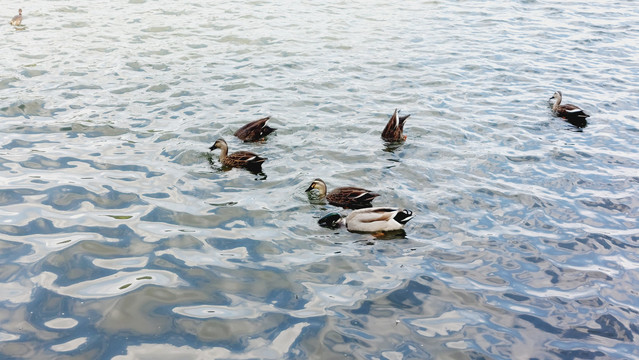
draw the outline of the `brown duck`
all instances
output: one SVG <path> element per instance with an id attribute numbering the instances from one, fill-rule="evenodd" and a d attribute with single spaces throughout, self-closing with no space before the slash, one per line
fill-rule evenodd
<path id="1" fill-rule="evenodd" d="M 314 189 L 318 190 L 320 197 L 325 197 L 330 204 L 345 208 L 356 209 L 372 207 L 371 202 L 375 197 L 380 196 L 378 194 L 362 188 L 354 187 L 342 187 L 336 188 L 327 193 L 327 187 L 324 181 L 318 178 L 313 181 L 306 191 L 308 192 Z"/>
<path id="2" fill-rule="evenodd" d="M 18 11 L 18 15 L 16 15 L 11 19 L 10 24 L 14 26 L 20 26 L 23 18 L 22 13 L 22 9 L 19 9 Z"/>
<path id="3" fill-rule="evenodd" d="M 584 127 L 588 124 L 586 119 L 591 115 L 586 114 L 582 109 L 574 105 L 570 104 L 561 104 L 562 99 L 562 95 L 561 91 L 556 91 L 553 96 L 549 100 L 555 101 L 552 105 L 552 110 L 555 115 L 564 119 L 570 123 L 578 127 Z"/>
<path id="4" fill-rule="evenodd" d="M 392 115 L 382 133 L 382 138 L 389 142 L 398 142 L 406 140 L 406 136 L 403 134 L 403 130 L 406 119 L 411 116 L 409 115 L 404 116 L 400 117 L 399 114 L 400 110 L 395 109 L 394 114 Z"/>
<path id="5" fill-rule="evenodd" d="M 212 151 L 218 148 L 221 150 L 220 159 L 221 163 L 225 166 L 232 167 L 242 167 L 250 169 L 260 169 L 262 164 L 267 159 L 261 157 L 254 153 L 246 151 L 239 151 L 229 154 L 228 153 L 228 146 L 225 140 L 220 138 L 208 149 Z"/>
<path id="6" fill-rule="evenodd" d="M 276 129 L 269 127 L 266 123 L 271 117 L 266 117 L 251 122 L 243 126 L 234 133 L 235 136 L 244 141 L 249 142 L 257 141 L 267 136 Z"/>

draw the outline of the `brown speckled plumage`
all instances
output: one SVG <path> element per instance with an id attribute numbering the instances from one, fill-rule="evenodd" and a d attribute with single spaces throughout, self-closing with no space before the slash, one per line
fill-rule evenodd
<path id="1" fill-rule="evenodd" d="M 239 151 L 229 154 L 228 153 L 228 146 L 224 139 L 219 139 L 208 149 L 212 151 L 217 148 L 221 149 L 220 160 L 223 165 L 231 167 L 242 167 L 252 169 L 258 169 L 266 159 L 261 157 L 254 153 L 246 151 Z"/>
<path id="2" fill-rule="evenodd" d="M 325 197 L 328 202 L 333 205 L 353 209 L 357 209 L 371 207 L 371 200 L 380 195 L 369 190 L 357 187 L 342 187 L 336 188 L 327 193 L 327 185 L 320 179 L 315 179 L 306 191 L 308 192 L 316 188 L 319 192 L 320 197 Z"/>
<path id="3" fill-rule="evenodd" d="M 562 95 L 561 91 L 556 91 L 550 99 L 555 101 L 552 105 L 552 110 L 555 115 L 564 119 L 574 125 L 578 127 L 584 127 L 588 124 L 586 119 L 591 115 L 586 114 L 582 109 L 577 106 L 570 104 L 561 104 L 562 99 Z"/>
<path id="4" fill-rule="evenodd" d="M 407 138 L 403 134 L 403 130 L 406 119 L 411 115 L 399 116 L 399 110 L 395 109 L 394 113 L 389 120 L 384 129 L 382 133 L 382 138 L 389 142 L 397 142 L 403 141 Z"/>
<path id="5" fill-rule="evenodd" d="M 276 129 L 269 127 L 266 123 L 271 117 L 266 117 L 251 122 L 243 126 L 234 133 L 235 136 L 244 141 L 251 142 L 260 140 L 268 135 Z"/>

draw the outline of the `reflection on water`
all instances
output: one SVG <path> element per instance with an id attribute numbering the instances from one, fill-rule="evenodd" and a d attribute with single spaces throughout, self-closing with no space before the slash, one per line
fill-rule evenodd
<path id="1" fill-rule="evenodd" d="M 0 145 L 0 358 L 46 358 L 119 359 L 158 357 L 298 359 L 367 358 L 392 359 L 469 358 L 639 358 L 637 271 L 639 267 L 637 145 L 637 74 L 638 8 L 630 3 L 487 2 L 476 8 L 457 2 L 347 3 L 338 1 L 292 4 L 257 2 L 220 4 L 133 0 L 128 2 L 84 5 L 37 1 L 30 3 L 21 32 L 6 24 L 0 64 L 0 117 L 3 136 Z M 320 227 L 317 220 L 330 212 L 348 213 L 304 192 L 318 176 L 326 182 L 368 188 L 380 194 L 372 204 L 411 209 L 416 215 L 400 233 L 364 234 Z M 232 150 L 247 150 L 268 158 L 259 171 L 224 168 L 209 146 L 223 136 Z M 558 89 L 591 115 L 587 127 L 578 128 L 553 115 L 546 100 Z M 232 135 L 247 120 L 266 116 L 277 130 L 263 141 L 246 144 Z M 411 114 L 403 143 L 384 143 L 380 134 L 396 106 Z"/>

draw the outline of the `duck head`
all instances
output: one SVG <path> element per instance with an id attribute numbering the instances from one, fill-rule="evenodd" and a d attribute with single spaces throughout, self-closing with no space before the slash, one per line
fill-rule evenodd
<path id="1" fill-rule="evenodd" d="M 554 103 L 560 103 L 562 99 L 562 95 L 561 91 L 556 91 L 553 95 L 553 96 L 549 98 L 549 101 L 551 101 Z"/>
<path id="2" fill-rule="evenodd" d="M 318 190 L 320 194 L 326 194 L 327 188 L 325 183 L 321 179 L 317 178 L 310 185 L 310 186 L 304 191 L 309 192 L 314 189 Z"/>
<path id="3" fill-rule="evenodd" d="M 219 139 L 208 149 L 212 151 L 216 149 L 216 148 L 223 149 L 225 148 L 228 149 L 228 146 L 224 139 Z"/>
<path id="4" fill-rule="evenodd" d="M 326 215 L 318 220 L 318 224 L 323 227 L 334 229 L 339 228 L 342 222 L 342 217 L 340 214 L 336 213 L 331 213 L 327 215 Z"/>

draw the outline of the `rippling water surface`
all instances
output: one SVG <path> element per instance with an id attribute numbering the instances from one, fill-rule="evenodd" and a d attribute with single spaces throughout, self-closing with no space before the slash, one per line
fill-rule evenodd
<path id="1" fill-rule="evenodd" d="M 401 1 L 315 1 L 185 2 L 140 0 L 83 3 L 41 0 L 3 6 L 0 51 L 0 357 L 14 359 L 249 358 L 386 359 L 639 358 L 639 196 L 639 62 L 639 7 L 633 1 Z M 402 233 L 380 237 L 318 227 L 317 219 L 336 208 L 310 201 L 303 190 L 318 176 L 330 187 L 357 185 L 382 194 L 373 204 L 407 207 L 417 214 Z M 250 150 L 268 158 L 261 174 L 221 169 L 217 152 L 206 151 L 219 136 L 227 139 L 231 151 Z M 580 130 L 552 116 L 546 100 L 557 90 L 592 115 L 586 128 Z M 247 145 L 232 136 L 237 127 L 265 115 L 278 130 L 265 141 Z M 411 115 L 406 126 L 407 141 L 399 146 L 382 143 L 381 131 L 395 107 Z M 23 26 L 16 28 L 6 23 L 23 6 Z"/>

